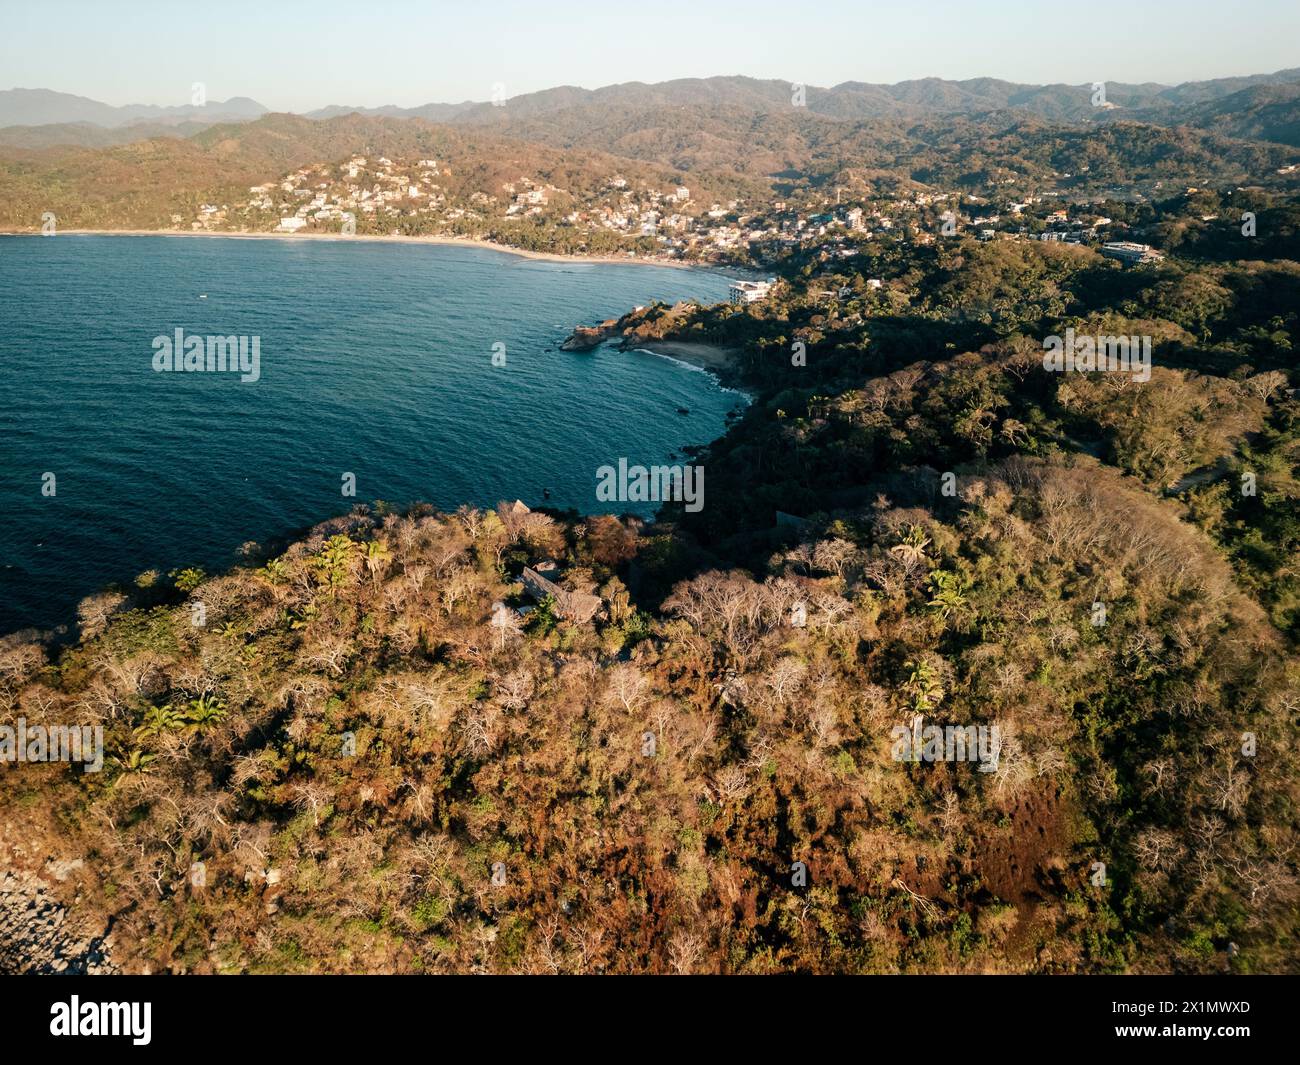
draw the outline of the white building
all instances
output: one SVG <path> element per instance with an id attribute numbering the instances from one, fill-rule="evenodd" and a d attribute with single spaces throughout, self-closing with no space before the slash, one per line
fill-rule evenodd
<path id="1" fill-rule="evenodd" d="M 1101 255 L 1129 263 L 1142 263 L 1159 261 L 1165 258 L 1162 253 L 1148 245 L 1129 241 L 1115 241 L 1102 244 Z"/>
<path id="2" fill-rule="evenodd" d="M 303 228 L 307 224 L 304 218 L 297 217 L 281 217 L 278 229 L 285 232 L 294 232 Z"/>
<path id="3" fill-rule="evenodd" d="M 776 279 L 769 279 L 765 281 L 733 281 L 729 287 L 729 300 L 732 305 L 746 305 L 761 301 L 768 296 Z"/>

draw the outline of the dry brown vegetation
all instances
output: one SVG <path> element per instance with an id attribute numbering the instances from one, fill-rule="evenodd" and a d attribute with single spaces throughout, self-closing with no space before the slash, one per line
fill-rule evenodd
<path id="1" fill-rule="evenodd" d="M 1205 969 L 1221 966 L 1225 936 L 1244 946 L 1237 965 L 1280 966 L 1279 917 L 1297 902 L 1294 721 L 1300 686 L 1276 635 L 1201 535 L 1099 465 L 1015 460 L 963 481 L 959 509 L 945 517 L 884 502 L 774 558 L 763 575 L 711 570 L 680 581 L 654 617 L 638 613 L 619 575 L 648 546 L 631 526 L 603 517 L 577 525 L 500 511 L 350 517 L 327 524 L 265 566 L 208 579 L 177 605 L 90 615 L 83 642 L 52 663 L 33 645 L 9 646 L 0 667 L 6 716 L 104 724 L 112 761 L 101 776 L 46 769 L 4 777 L 6 804 L 38 792 L 68 831 L 57 847 L 86 858 L 85 904 L 114 916 L 116 962 L 129 970 L 663 972 Z M 510 573 L 543 557 L 561 557 L 575 586 L 599 589 L 609 608 L 592 626 L 557 623 L 541 609 L 517 625 L 493 626 L 493 603 L 519 601 Z M 964 763 L 902 764 L 891 758 L 890 729 L 920 713 L 944 723 L 998 723 L 1004 744 L 995 773 Z M 1110 606 L 1103 628 L 1090 620 L 1094 600 Z M 1106 887 L 1090 883 L 1094 861 L 1107 864 Z M 1257 754 L 1242 755 L 1242 733 L 1257 735 Z M 204 863 L 206 886 L 191 884 L 192 863 Z M 205 604 L 206 625 L 194 626 L 192 602 Z"/>

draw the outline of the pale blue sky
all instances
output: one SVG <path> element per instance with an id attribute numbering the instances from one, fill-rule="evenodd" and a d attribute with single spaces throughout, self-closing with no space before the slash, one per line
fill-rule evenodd
<path id="1" fill-rule="evenodd" d="M 488 99 L 499 81 L 511 96 L 565 83 L 591 88 L 616 82 L 739 73 L 828 86 L 846 80 L 889 82 L 932 75 L 949 78 L 992 76 L 1023 82 L 1182 81 L 1271 71 L 1300 64 L 1300 3 L 1295 0 L 1086 0 L 1072 4 L 1039 0 L 779 0 L 654 0 L 650 3 L 489 0 L 474 3 L 397 0 L 229 0 L 220 3 L 191 0 L 0 0 L 0 87 L 50 88 L 112 103 L 185 104 L 193 81 L 205 82 L 209 100 L 247 95 L 276 110 L 307 110 L 332 103 L 365 106 Z"/>

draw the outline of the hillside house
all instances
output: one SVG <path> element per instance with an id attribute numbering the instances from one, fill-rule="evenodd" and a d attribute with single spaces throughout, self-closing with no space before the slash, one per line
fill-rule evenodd
<path id="1" fill-rule="evenodd" d="M 1162 253 L 1148 245 L 1129 241 L 1114 241 L 1103 244 L 1101 254 L 1107 257 L 1119 260 L 1126 263 L 1137 264 L 1161 261 L 1164 257 Z"/>
<path id="2" fill-rule="evenodd" d="M 581 625 L 588 622 L 602 609 L 603 603 L 599 596 L 568 591 L 551 579 L 560 575 L 554 563 L 539 563 L 537 568 L 524 567 L 521 577 L 526 593 L 539 602 L 549 596 L 553 598 L 557 615 Z"/>

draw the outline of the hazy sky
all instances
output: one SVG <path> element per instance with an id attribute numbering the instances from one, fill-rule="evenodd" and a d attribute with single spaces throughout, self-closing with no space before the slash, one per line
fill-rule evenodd
<path id="1" fill-rule="evenodd" d="M 949 78 L 992 76 L 1023 82 L 1182 81 L 1263 72 L 1300 65 L 1300 3 L 1295 0 L 1083 0 L 1074 4 L 1041 0 L 822 0 L 652 0 L 439 2 L 406 0 L 211 0 L 28 0 L 0 0 L 0 87 L 50 88 L 113 103 L 185 104 L 194 82 L 204 82 L 210 101 L 246 95 L 275 110 L 307 110 L 331 103 L 364 106 L 489 99 L 497 82 L 510 96 L 566 83 L 591 88 L 612 83 L 742 73 L 825 86 L 848 80 L 887 82 L 934 75 Z"/>

